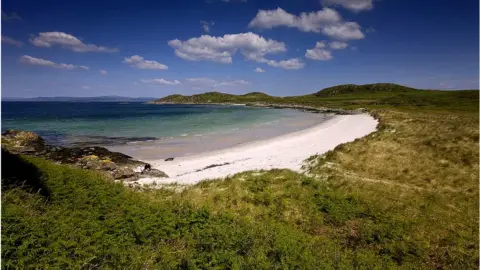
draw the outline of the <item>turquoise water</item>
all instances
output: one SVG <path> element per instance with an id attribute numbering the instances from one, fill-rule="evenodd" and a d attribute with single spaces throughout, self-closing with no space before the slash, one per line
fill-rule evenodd
<path id="1" fill-rule="evenodd" d="M 118 103 L 110 102 L 106 103 L 54 102 L 2 102 L 2 130 L 11 129 L 31 130 L 37 132 L 50 143 L 69 146 L 80 146 L 101 145 L 142 157 L 147 151 L 140 154 L 139 149 L 143 149 L 162 146 L 162 156 L 174 154 L 178 155 L 210 150 L 213 148 L 226 147 L 253 140 L 262 139 L 309 127 L 324 120 L 325 116 L 290 110 L 280 110 L 239 106 L 173 105 L 161 105 L 137 103 Z"/>

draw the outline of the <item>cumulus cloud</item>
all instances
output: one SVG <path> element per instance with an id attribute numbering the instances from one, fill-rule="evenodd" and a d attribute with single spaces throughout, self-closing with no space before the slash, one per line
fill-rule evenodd
<path id="1" fill-rule="evenodd" d="M 163 70 L 167 70 L 168 66 L 165 65 L 155 61 L 146 60 L 142 57 L 138 55 L 134 55 L 134 56 L 124 58 L 123 64 L 124 63 L 128 64 L 132 67 L 139 69 L 148 69 Z"/>
<path id="2" fill-rule="evenodd" d="M 168 41 L 168 44 L 175 49 L 175 53 L 177 56 L 186 60 L 196 61 L 205 60 L 213 61 L 223 63 L 232 63 L 232 56 L 239 50 L 247 59 L 252 60 L 263 57 L 265 54 L 282 52 L 286 51 L 285 44 L 271 39 L 267 39 L 250 32 L 248 33 L 234 34 L 228 34 L 221 37 L 215 37 L 207 35 L 203 35 L 198 38 L 191 38 L 185 41 L 181 41 L 177 39 Z"/>
<path id="3" fill-rule="evenodd" d="M 7 44 L 13 45 L 19 47 L 23 46 L 23 42 L 19 41 L 9 37 L 5 36 L 1 36 L 1 42 Z"/>
<path id="4" fill-rule="evenodd" d="M 163 79 L 144 79 L 140 80 L 140 82 L 148 84 L 161 85 L 176 85 L 181 84 L 181 82 L 177 80 L 169 81 L 162 78 Z"/>
<path id="5" fill-rule="evenodd" d="M 258 73 L 262 73 L 266 72 L 264 69 L 257 67 L 254 71 Z"/>
<path id="6" fill-rule="evenodd" d="M 31 65 L 35 65 L 44 66 L 60 69 L 66 70 L 83 69 L 87 70 L 90 69 L 86 66 L 78 66 L 70 64 L 58 63 L 51 61 L 39 58 L 32 57 L 27 55 L 24 55 L 20 57 L 19 61 L 22 63 Z"/>
<path id="7" fill-rule="evenodd" d="M 14 12 L 10 13 L 10 15 L 2 11 L 1 14 L 2 20 L 7 21 L 14 21 L 16 20 L 21 21 L 22 19 L 18 14 Z"/>
<path id="8" fill-rule="evenodd" d="M 202 28 L 206 33 L 210 33 L 211 27 L 214 26 L 215 22 L 212 21 L 210 22 L 205 21 L 201 20 L 200 23 Z"/>
<path id="9" fill-rule="evenodd" d="M 105 70 L 99 70 L 99 73 L 102 75 L 106 76 L 107 75 L 107 71 Z"/>
<path id="10" fill-rule="evenodd" d="M 316 12 L 304 12 L 297 16 L 288 12 L 278 7 L 276 10 L 260 10 L 254 19 L 247 25 L 252 28 L 267 29 L 271 29 L 277 27 L 287 27 L 296 28 L 302 31 L 307 32 L 321 33 L 335 39 L 342 40 L 359 39 L 363 39 L 364 35 L 359 24 L 355 22 L 345 22 L 337 11 L 329 8 L 324 8 Z"/>
<path id="11" fill-rule="evenodd" d="M 345 23 L 329 25 L 323 28 L 322 32 L 326 35 L 334 39 L 343 40 L 348 40 L 363 39 L 364 35 L 360 29 L 361 28 L 359 24 L 355 22 L 345 22 Z"/>
<path id="12" fill-rule="evenodd" d="M 358 12 L 366 10 L 369 10 L 373 8 L 373 0 L 321 0 L 322 5 L 327 6 L 340 6 L 344 7 L 344 8 L 354 12 Z"/>
<path id="13" fill-rule="evenodd" d="M 336 50 L 340 50 L 344 49 L 348 47 L 348 44 L 345 42 L 337 41 L 333 41 L 329 43 L 329 47 L 332 49 Z"/>
<path id="14" fill-rule="evenodd" d="M 279 62 L 272 60 L 265 59 L 265 55 L 278 53 L 286 51 L 285 43 L 270 39 L 266 39 L 254 33 L 249 32 L 238 34 L 228 34 L 221 37 L 216 37 L 208 35 L 203 35 L 197 38 L 191 38 L 185 41 L 181 41 L 177 39 L 168 41 L 168 44 L 175 49 L 175 54 L 182 59 L 193 61 L 200 61 L 204 60 L 225 63 L 232 63 L 232 58 L 238 50 L 245 58 L 245 59 L 267 64 L 278 67 L 291 67 L 284 64 L 299 60 L 291 59 Z"/>
<path id="15" fill-rule="evenodd" d="M 312 49 L 307 50 L 305 54 L 305 57 L 313 60 L 319 60 L 326 61 L 332 59 L 333 57 L 330 51 L 326 49 L 327 44 L 326 46 L 325 42 L 317 42 L 315 47 Z"/>
<path id="16" fill-rule="evenodd" d="M 301 59 L 297 58 L 290 58 L 292 59 L 277 61 L 273 60 L 269 60 L 259 61 L 265 63 L 267 63 L 266 64 L 274 67 L 278 67 L 280 68 L 293 70 L 302 69 L 305 65 L 305 64 Z"/>
<path id="17" fill-rule="evenodd" d="M 106 52 L 110 53 L 119 51 L 119 49 L 100 46 L 93 44 L 86 44 L 78 38 L 72 35 L 62 32 L 42 32 L 37 36 L 31 37 L 30 41 L 34 46 L 41 47 L 49 48 L 55 46 L 59 46 L 63 48 L 71 50 L 75 52 Z"/>

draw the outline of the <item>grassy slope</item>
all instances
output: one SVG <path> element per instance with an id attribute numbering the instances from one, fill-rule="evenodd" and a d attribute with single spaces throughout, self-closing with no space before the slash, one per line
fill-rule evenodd
<path id="1" fill-rule="evenodd" d="M 253 102 L 259 100 L 271 99 L 274 98 L 264 93 L 258 92 L 254 92 L 243 95 L 236 95 L 228 94 L 217 92 L 208 92 L 206 93 L 189 96 L 177 95 L 172 95 L 156 100 L 153 102 L 166 103 L 238 103 Z"/>
<path id="2" fill-rule="evenodd" d="M 415 91 L 406 93 L 357 93 L 325 98 L 310 96 L 276 99 L 275 102 L 302 103 L 317 106 L 344 107 L 368 107 L 381 121 L 378 132 L 339 147 L 323 156 L 312 157 L 306 165 L 310 177 L 283 170 L 241 173 L 223 181 L 203 182 L 179 192 L 167 189 L 138 193 L 108 182 L 96 173 L 52 164 L 44 160 L 28 158 L 44 175 L 42 185 L 49 191 L 50 199 L 27 186 L 6 189 L 2 179 L 2 265 L 13 267 L 38 266 L 105 268 L 197 268 L 283 268 L 326 269 L 363 268 L 374 269 L 397 268 L 410 269 L 421 268 L 478 269 L 478 91 L 447 92 L 433 91 Z"/>

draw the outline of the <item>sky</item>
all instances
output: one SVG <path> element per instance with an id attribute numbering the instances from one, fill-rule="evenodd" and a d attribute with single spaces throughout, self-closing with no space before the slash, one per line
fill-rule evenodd
<path id="1" fill-rule="evenodd" d="M 211 91 L 239 94 L 257 91 L 279 96 L 309 94 L 334 85 L 387 82 L 425 89 L 478 89 L 479 77 L 479 0 L 272 0 L 118 1 L 48 1 L 3 0 L 1 22 L 1 88 L 3 97 L 73 96 L 78 97 L 113 95 L 135 97 L 161 97 L 171 94 L 194 94 Z"/>

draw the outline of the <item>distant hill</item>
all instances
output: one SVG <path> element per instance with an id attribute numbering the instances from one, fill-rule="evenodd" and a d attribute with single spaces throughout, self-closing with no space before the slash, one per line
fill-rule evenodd
<path id="1" fill-rule="evenodd" d="M 155 99 L 151 97 L 133 97 L 111 96 L 99 96 L 97 97 L 46 97 L 24 98 L 14 98 L 2 97 L 2 101 L 19 101 L 40 102 L 145 102 Z"/>
<path id="2" fill-rule="evenodd" d="M 188 96 L 179 95 L 179 94 L 172 95 L 159 99 L 153 101 L 150 103 L 159 103 L 157 104 L 166 103 L 202 103 L 206 104 L 211 103 L 233 103 L 252 102 L 270 99 L 273 97 L 261 92 L 255 92 L 249 93 L 242 95 L 236 95 L 218 92 L 208 92 L 206 93 Z"/>
<path id="3" fill-rule="evenodd" d="M 344 94 L 361 93 L 389 92 L 397 92 L 395 93 L 407 92 L 418 91 L 418 89 L 408 87 L 396 84 L 388 83 L 378 83 L 374 84 L 368 84 L 362 85 L 348 84 L 335 86 L 323 89 L 313 95 L 320 97 L 329 97 L 336 96 Z"/>

